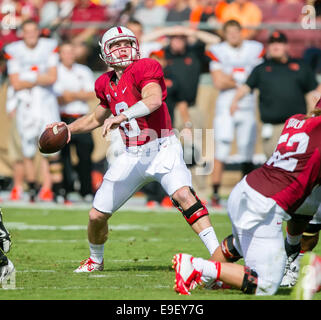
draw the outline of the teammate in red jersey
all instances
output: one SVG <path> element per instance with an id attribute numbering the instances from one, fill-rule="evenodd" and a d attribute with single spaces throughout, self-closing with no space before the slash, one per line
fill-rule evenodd
<path id="1" fill-rule="evenodd" d="M 178 139 L 172 132 L 171 121 L 165 101 L 166 95 L 166 90 L 162 68 L 159 63 L 151 59 L 139 59 L 139 43 L 132 32 L 123 26 L 110 28 L 104 35 L 101 42 L 101 58 L 114 70 L 105 73 L 98 78 L 95 84 L 95 90 L 100 103 L 94 112 L 79 119 L 68 126 L 71 135 L 90 131 L 103 125 L 103 137 L 111 130 L 119 128 L 124 144 L 124 149 L 118 148 L 120 153 L 111 164 L 104 177 L 103 183 L 96 194 L 89 215 L 88 236 L 90 251 L 90 258 L 85 260 L 74 272 L 90 272 L 103 269 L 104 244 L 107 240 L 108 230 L 108 220 L 116 210 L 120 207 L 138 190 L 145 184 L 154 180 L 158 181 L 171 197 L 175 205 L 182 213 L 184 217 L 201 239 L 211 254 L 215 251 L 219 244 L 209 218 L 207 209 L 198 198 L 192 188 L 191 175 L 184 162 L 182 149 Z"/>
<path id="2" fill-rule="evenodd" d="M 287 221 L 287 229 L 289 234 L 294 235 L 302 234 L 312 216 L 319 206 L 320 199 L 312 199 L 316 193 L 314 191 L 321 183 L 321 98 L 310 116 L 298 114 L 293 116 L 287 120 L 273 155 L 263 166 L 253 171 L 234 187 L 228 201 L 228 212 L 232 225 L 233 234 L 223 240 L 220 247 L 216 250 L 210 261 L 184 254 L 178 254 L 174 256 L 174 265 L 176 273 L 176 291 L 183 294 L 189 294 L 195 283 L 203 282 L 207 286 L 211 287 L 214 281 L 220 280 L 247 293 L 262 295 L 271 295 L 276 293 L 283 276 L 287 256 L 285 251 L 282 227 L 282 220 Z M 236 261 L 243 256 L 246 266 L 230 263 Z"/>

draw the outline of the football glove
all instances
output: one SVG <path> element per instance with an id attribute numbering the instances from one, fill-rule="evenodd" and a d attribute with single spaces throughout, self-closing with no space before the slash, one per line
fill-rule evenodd
<path id="1" fill-rule="evenodd" d="M 10 234 L 3 224 L 3 221 L 1 209 L 0 210 L 0 250 L 1 250 L 5 253 L 9 252 L 11 244 L 11 238 Z"/>

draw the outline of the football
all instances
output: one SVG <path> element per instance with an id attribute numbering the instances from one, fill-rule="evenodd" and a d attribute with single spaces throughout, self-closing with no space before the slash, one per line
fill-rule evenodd
<path id="1" fill-rule="evenodd" d="M 38 144 L 40 152 L 43 153 L 47 154 L 54 153 L 60 150 L 66 145 L 68 138 L 68 129 L 66 125 L 64 124 L 60 124 L 62 125 L 55 125 L 55 126 L 51 128 L 47 128 L 42 134 L 39 139 Z"/>

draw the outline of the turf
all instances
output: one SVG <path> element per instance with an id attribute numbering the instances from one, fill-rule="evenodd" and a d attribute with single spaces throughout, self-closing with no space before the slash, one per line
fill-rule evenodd
<path id="1" fill-rule="evenodd" d="M 199 239 L 191 230 L 179 213 L 174 212 L 158 211 L 136 212 L 124 211 L 116 213 L 110 221 L 110 228 L 109 239 L 105 247 L 105 271 L 89 274 L 76 274 L 72 271 L 78 267 L 80 261 L 88 257 L 89 252 L 88 248 L 86 227 L 88 220 L 88 210 L 67 210 L 27 208 L 9 208 L 3 207 L 4 220 L 11 232 L 13 243 L 9 256 L 16 268 L 16 290 L 6 290 L 0 289 L 0 299 L 31 300 L 35 299 L 48 300 L 64 299 L 87 300 L 194 300 L 231 300 L 268 299 L 285 300 L 290 299 L 290 289 L 280 289 L 275 296 L 261 298 L 242 294 L 237 290 L 211 291 L 199 289 L 194 290 L 191 296 L 179 296 L 173 290 L 174 272 L 171 266 L 172 257 L 175 253 L 184 252 L 197 256 L 208 257 L 208 252 Z M 217 214 L 211 214 L 211 219 L 216 231 L 219 241 L 231 232 L 231 226 L 227 215 Z M 321 254 L 321 247 L 319 243 L 314 252 Z M 320 292 L 314 299 L 321 299 Z"/>

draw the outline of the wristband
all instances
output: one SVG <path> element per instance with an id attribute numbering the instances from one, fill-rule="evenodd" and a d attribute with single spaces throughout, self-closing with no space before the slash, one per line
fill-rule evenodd
<path id="1" fill-rule="evenodd" d="M 131 119 L 142 117 L 147 115 L 151 113 L 150 109 L 145 105 L 145 103 L 140 100 L 135 104 L 130 107 L 124 111 L 122 112 L 128 119 L 128 121 L 133 120 Z"/>

